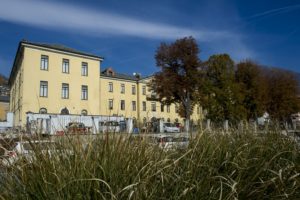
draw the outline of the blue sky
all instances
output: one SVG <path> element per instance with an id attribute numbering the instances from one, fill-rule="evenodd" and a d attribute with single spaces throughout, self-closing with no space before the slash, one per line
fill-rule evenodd
<path id="1" fill-rule="evenodd" d="M 201 50 L 200 55 L 201 60 L 206 60 L 210 55 L 220 53 L 228 53 L 236 62 L 246 59 L 251 59 L 263 65 L 280 67 L 295 71 L 300 72 L 300 0 L 183 0 L 153 0 L 149 1 L 131 0 L 59 0 L 0 0 L 0 73 L 9 76 L 19 40 L 25 39 L 35 42 L 62 44 L 79 50 L 105 57 L 102 68 L 111 67 L 122 73 L 128 73 L 139 72 L 143 75 L 148 75 L 158 70 L 155 64 L 154 55 L 157 48 L 161 42 L 171 42 L 186 35 L 195 37 Z"/>

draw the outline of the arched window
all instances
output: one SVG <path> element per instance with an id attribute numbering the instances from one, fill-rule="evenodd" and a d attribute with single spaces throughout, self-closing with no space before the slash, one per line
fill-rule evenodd
<path id="1" fill-rule="evenodd" d="M 45 108 L 40 108 L 39 113 L 42 114 L 46 114 L 47 113 L 47 109 Z"/>
<path id="2" fill-rule="evenodd" d="M 179 123 L 177 122 L 179 121 L 177 117 L 175 120 L 176 123 Z"/>
<path id="3" fill-rule="evenodd" d="M 86 116 L 88 113 L 86 109 L 84 109 L 81 111 L 81 115 Z"/>
<path id="4" fill-rule="evenodd" d="M 69 115 L 69 111 L 66 107 L 62 109 L 61 112 L 62 115 Z"/>
<path id="5" fill-rule="evenodd" d="M 169 119 L 168 117 L 167 122 L 170 122 L 170 118 Z"/>

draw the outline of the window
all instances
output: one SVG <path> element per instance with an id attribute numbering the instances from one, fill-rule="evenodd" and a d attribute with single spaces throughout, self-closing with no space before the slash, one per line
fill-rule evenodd
<path id="1" fill-rule="evenodd" d="M 66 107 L 62 109 L 61 112 L 62 115 L 69 115 L 69 111 Z"/>
<path id="2" fill-rule="evenodd" d="M 40 114 L 46 114 L 47 113 L 47 109 L 45 108 L 41 108 L 39 111 Z"/>
<path id="3" fill-rule="evenodd" d="M 136 111 L 136 101 L 132 101 L 132 110 L 135 111 Z"/>
<path id="4" fill-rule="evenodd" d="M 87 100 L 88 98 L 88 86 L 84 85 L 82 85 L 81 98 L 83 100 Z"/>
<path id="5" fill-rule="evenodd" d="M 113 99 L 109 99 L 109 110 L 113 110 Z"/>
<path id="6" fill-rule="evenodd" d="M 164 106 L 165 105 L 161 104 L 161 112 L 164 112 Z"/>
<path id="7" fill-rule="evenodd" d="M 43 70 L 48 70 L 48 57 L 49 56 L 43 55 L 41 57 L 40 69 Z"/>
<path id="8" fill-rule="evenodd" d="M 69 60 L 67 59 L 63 59 L 62 66 L 62 72 L 65 73 L 69 73 Z"/>
<path id="9" fill-rule="evenodd" d="M 63 83 L 62 86 L 62 99 L 68 99 L 69 97 L 69 84 Z"/>
<path id="10" fill-rule="evenodd" d="M 146 86 L 143 86 L 142 89 L 142 94 L 145 95 L 146 95 Z"/>
<path id="11" fill-rule="evenodd" d="M 132 85 L 132 94 L 135 95 L 136 93 L 136 89 L 135 85 Z"/>
<path id="12" fill-rule="evenodd" d="M 121 110 L 125 110 L 125 100 L 121 100 L 121 106 L 120 104 Z"/>
<path id="13" fill-rule="evenodd" d="M 40 81 L 40 97 L 47 97 L 48 95 L 48 82 L 46 81 Z"/>
<path id="14" fill-rule="evenodd" d="M 175 113 L 178 113 L 179 111 L 178 105 L 175 105 Z"/>
<path id="15" fill-rule="evenodd" d="M 167 112 L 170 113 L 170 105 L 167 105 Z"/>
<path id="16" fill-rule="evenodd" d="M 113 83 L 111 82 L 109 82 L 108 89 L 109 92 L 113 92 Z"/>
<path id="17" fill-rule="evenodd" d="M 146 111 L 146 102 L 144 101 L 142 102 L 143 110 L 144 111 Z"/>
<path id="18" fill-rule="evenodd" d="M 125 92 L 125 84 L 121 84 L 121 93 L 124 94 Z"/>
<path id="19" fill-rule="evenodd" d="M 152 102 L 151 105 L 151 111 L 156 112 L 156 102 Z"/>
<path id="20" fill-rule="evenodd" d="M 84 62 L 82 62 L 81 75 L 84 76 L 88 76 L 88 63 Z"/>
<path id="21" fill-rule="evenodd" d="M 87 112 L 88 113 L 86 109 L 84 109 L 81 111 L 81 115 L 86 116 L 87 116 Z"/>

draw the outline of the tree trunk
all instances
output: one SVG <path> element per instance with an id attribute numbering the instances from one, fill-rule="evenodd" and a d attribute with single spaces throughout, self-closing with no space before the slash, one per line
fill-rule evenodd
<path id="1" fill-rule="evenodd" d="M 190 131 L 190 119 L 191 111 L 190 113 L 191 107 L 191 103 L 190 94 L 191 93 L 187 92 L 185 102 L 185 113 L 186 117 L 185 124 L 185 132 L 189 133 Z"/>

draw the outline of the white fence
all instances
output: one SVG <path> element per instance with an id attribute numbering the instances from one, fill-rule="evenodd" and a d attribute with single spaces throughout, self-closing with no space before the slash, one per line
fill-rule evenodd
<path id="1" fill-rule="evenodd" d="M 13 127 L 13 113 L 9 112 L 6 114 L 7 118 L 6 116 L 6 121 L 2 122 L 0 122 L 0 133 L 2 133 Z"/>
<path id="2" fill-rule="evenodd" d="M 101 126 L 107 122 L 121 122 L 126 123 L 126 132 L 131 133 L 132 131 L 132 119 L 125 119 L 124 117 L 114 116 L 98 116 L 92 115 L 94 116 L 71 115 L 47 114 L 31 113 L 27 113 L 27 119 L 26 128 L 29 132 L 34 133 L 34 132 L 38 133 L 55 135 L 56 134 L 60 134 L 67 130 L 68 124 L 72 122 L 75 123 L 83 123 L 87 127 L 88 127 L 91 133 L 96 134 L 101 132 L 104 130 Z"/>

